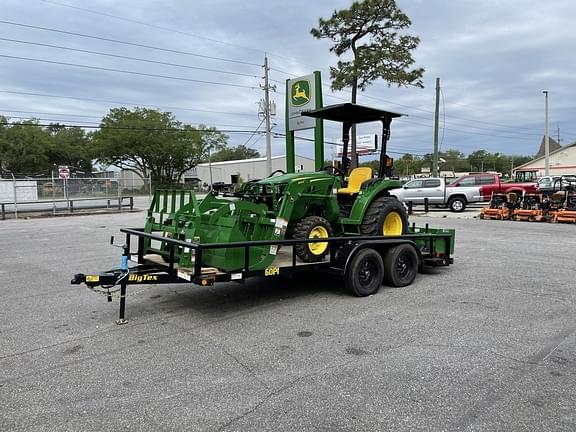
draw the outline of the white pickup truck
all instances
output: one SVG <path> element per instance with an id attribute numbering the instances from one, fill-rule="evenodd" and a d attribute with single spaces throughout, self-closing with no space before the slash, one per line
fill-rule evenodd
<path id="1" fill-rule="evenodd" d="M 452 212 L 462 212 L 466 207 L 468 203 L 478 202 L 482 201 L 482 196 L 480 191 L 480 187 L 446 187 L 446 183 L 444 178 L 420 178 L 408 182 L 401 188 L 389 190 L 390 195 L 396 197 L 401 201 L 406 203 L 411 202 L 414 204 L 423 204 L 426 197 L 430 205 L 447 205 Z"/>

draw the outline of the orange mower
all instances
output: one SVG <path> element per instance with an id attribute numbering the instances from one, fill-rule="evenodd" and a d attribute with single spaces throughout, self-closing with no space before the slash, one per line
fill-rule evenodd
<path id="1" fill-rule="evenodd" d="M 518 197 L 516 193 L 511 192 L 509 193 L 493 193 L 488 206 L 481 209 L 480 219 L 509 220 L 513 214 L 514 209 L 518 207 L 519 203 Z"/>
<path id="2" fill-rule="evenodd" d="M 554 214 L 552 221 L 558 223 L 576 223 L 576 196 L 573 186 L 567 186 L 564 191 L 557 192 L 558 195 L 562 194 L 563 198 L 561 208 L 558 209 Z"/>

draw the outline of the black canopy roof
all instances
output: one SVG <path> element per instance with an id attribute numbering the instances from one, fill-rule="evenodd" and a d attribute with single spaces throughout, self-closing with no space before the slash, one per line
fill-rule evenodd
<path id="1" fill-rule="evenodd" d="M 355 124 L 369 122 L 385 120 L 386 119 L 399 117 L 403 115 L 401 114 L 387 111 L 359 105 L 350 103 L 332 105 L 309 111 L 302 112 L 302 115 L 334 121 L 340 122 L 353 123 Z"/>

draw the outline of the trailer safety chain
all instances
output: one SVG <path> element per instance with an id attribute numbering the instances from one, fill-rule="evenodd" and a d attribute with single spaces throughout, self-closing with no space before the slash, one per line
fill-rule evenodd
<path id="1" fill-rule="evenodd" d="M 120 293 L 120 287 L 119 286 L 111 292 L 110 288 L 98 287 L 89 287 L 93 291 L 105 295 L 109 299 L 118 299 L 122 297 Z M 124 297 L 130 297 L 141 293 L 153 287 L 157 286 L 156 284 L 150 285 L 143 285 L 137 290 L 132 289 L 129 291 L 127 291 Z"/>

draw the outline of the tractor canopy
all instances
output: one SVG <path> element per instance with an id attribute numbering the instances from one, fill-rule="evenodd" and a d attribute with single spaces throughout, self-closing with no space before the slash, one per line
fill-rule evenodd
<path id="1" fill-rule="evenodd" d="M 382 140 L 380 152 L 380 160 L 378 174 L 379 178 L 386 177 L 390 177 L 392 170 L 392 159 L 387 156 L 387 144 L 390 134 L 390 127 L 392 119 L 402 116 L 402 114 L 393 112 L 350 103 L 343 103 L 329 106 L 309 111 L 303 112 L 302 115 L 342 123 L 342 139 L 343 147 L 341 164 L 343 171 L 347 172 L 350 166 L 350 160 L 348 157 L 348 146 L 350 139 L 350 129 L 356 124 L 378 121 L 382 123 Z"/>

